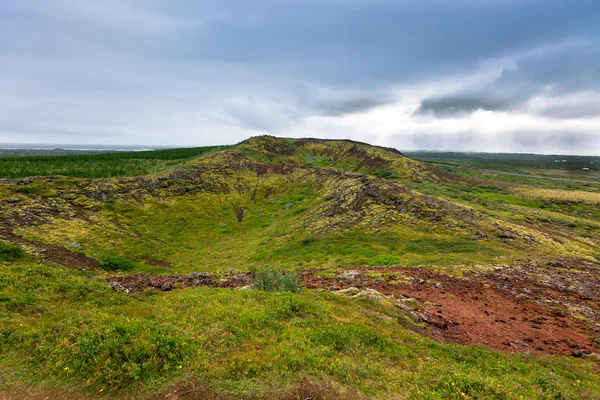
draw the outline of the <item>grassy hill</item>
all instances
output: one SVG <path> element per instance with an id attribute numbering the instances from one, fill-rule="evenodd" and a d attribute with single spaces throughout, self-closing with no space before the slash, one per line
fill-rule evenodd
<path id="1" fill-rule="evenodd" d="M 92 179 L 60 176 L 7 180 L 0 184 L 0 381 L 7 396 L 18 399 L 25 389 L 42 395 L 51 389 L 93 398 L 150 398 L 159 391 L 177 397 L 176 384 L 200 398 L 297 398 L 301 395 L 325 398 L 598 398 L 600 383 L 593 356 L 583 360 L 565 356 L 570 352 L 593 353 L 594 324 L 600 322 L 598 293 L 598 202 L 588 200 L 590 194 L 572 197 L 548 188 L 544 193 L 452 175 L 409 158 L 398 151 L 350 141 L 261 137 L 252 138 L 235 146 L 180 153 L 177 165 L 164 165 L 152 175 Z M 276 282 L 279 271 L 313 271 L 301 275 L 304 286 L 323 289 L 286 293 L 236 289 L 270 270 Z M 487 304 L 493 302 L 519 307 L 528 320 L 507 320 Z M 365 296 L 353 297 L 329 292 L 353 286 L 363 288 Z M 143 288 L 128 296 L 127 282 L 144 282 L 153 290 Z M 69 172 L 78 160 L 55 158 Z M 496 342 L 485 339 L 490 330 L 507 338 Z M 569 342 L 560 342 L 556 332 L 568 328 Z M 482 301 L 469 287 L 482 283 Z M 575 225 L 561 230 L 553 225 L 562 220 Z"/>
<path id="2" fill-rule="evenodd" d="M 53 245 L 80 252 L 98 260 L 114 255 L 127 257 L 137 262 L 139 271 L 150 271 L 152 265 L 165 264 L 181 272 L 232 268 L 245 269 L 252 266 L 277 265 L 288 268 L 364 265 L 379 254 L 390 254 L 404 265 L 498 263 L 521 259 L 566 256 L 592 256 L 591 249 L 580 243 L 554 240 L 546 234 L 494 218 L 437 198 L 424 196 L 399 184 L 370 175 L 279 160 L 275 163 L 266 163 L 233 156 L 248 149 L 248 142 L 243 142 L 238 148 L 197 159 L 195 167 L 158 176 L 102 180 L 39 180 L 27 185 L 5 186 L 4 204 L 12 204 L 0 213 L 0 226 L 33 245 Z M 338 154 L 338 160 L 354 160 L 361 154 L 352 142 L 323 142 L 332 147 L 327 154 Z M 412 168 L 418 163 L 395 152 L 373 147 L 378 156 L 366 156 L 368 160 L 397 157 Z M 260 137 L 249 142 L 267 140 L 272 146 L 274 139 Z"/>
<path id="3" fill-rule="evenodd" d="M 261 136 L 251 138 L 240 143 L 231 151 L 237 154 L 254 161 L 277 164 L 296 165 L 309 165 L 321 167 L 330 167 L 347 171 L 352 171 L 376 176 L 395 181 L 404 181 L 414 179 L 452 180 L 460 178 L 428 166 L 410 158 L 395 149 L 376 146 L 349 140 L 299 139 L 288 139 L 269 136 Z"/>

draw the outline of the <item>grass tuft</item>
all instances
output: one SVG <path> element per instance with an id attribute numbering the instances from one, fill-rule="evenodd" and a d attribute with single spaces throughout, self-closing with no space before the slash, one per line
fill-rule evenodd
<path id="1" fill-rule="evenodd" d="M 287 271 L 270 268 L 260 271 L 256 271 L 253 279 L 252 284 L 256 289 L 268 292 L 300 292 L 302 288 L 300 277 L 298 271 Z"/>
<path id="2" fill-rule="evenodd" d="M 125 257 L 119 256 L 106 256 L 101 263 L 102 267 L 112 271 L 131 271 L 136 267 L 136 263 L 129 259 Z"/>
<path id="3" fill-rule="evenodd" d="M 24 258 L 26 254 L 24 250 L 19 247 L 0 241 L 0 261 L 16 261 Z"/>
<path id="4" fill-rule="evenodd" d="M 380 254 L 371 259 L 370 264 L 372 266 L 380 266 L 397 265 L 400 263 L 400 259 L 392 255 L 386 254 Z"/>

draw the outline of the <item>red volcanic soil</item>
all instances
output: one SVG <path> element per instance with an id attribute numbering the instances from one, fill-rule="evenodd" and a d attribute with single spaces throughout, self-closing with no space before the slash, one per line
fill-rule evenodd
<path id="1" fill-rule="evenodd" d="M 381 269 L 375 268 L 353 268 L 354 274 L 346 274 L 346 278 L 320 278 L 317 271 L 309 271 L 304 275 L 305 287 L 314 288 L 342 289 L 350 287 L 374 289 L 385 295 L 394 295 L 417 299 L 422 307 L 417 311 L 420 320 L 430 326 L 420 332 L 438 340 L 463 344 L 478 344 L 498 350 L 543 354 L 579 355 L 592 352 L 592 343 L 587 324 L 554 307 L 537 304 L 535 301 L 523 299 L 487 283 L 463 278 L 457 278 L 419 268 L 408 268 L 397 267 Z M 397 272 L 410 279 L 408 284 L 389 284 Z M 368 276 L 364 273 L 378 271 L 392 274 L 376 279 Z"/>

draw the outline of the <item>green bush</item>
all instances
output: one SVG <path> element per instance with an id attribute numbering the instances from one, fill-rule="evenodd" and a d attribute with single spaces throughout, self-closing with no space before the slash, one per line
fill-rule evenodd
<path id="1" fill-rule="evenodd" d="M 19 247 L 6 243 L 0 241 L 0 261 L 15 261 L 21 259 L 26 255 L 25 251 Z"/>
<path id="2" fill-rule="evenodd" d="M 255 272 L 252 284 L 256 289 L 268 292 L 299 292 L 302 288 L 300 277 L 298 272 L 293 272 L 274 269 L 267 269 L 265 270 Z"/>
<path id="3" fill-rule="evenodd" d="M 129 271 L 134 269 L 136 265 L 133 261 L 127 258 L 119 256 L 107 256 L 102 260 L 101 265 L 106 269 L 114 271 Z"/>
<path id="4" fill-rule="evenodd" d="M 396 265 L 400 263 L 400 260 L 396 257 L 392 255 L 386 254 L 380 254 L 371 259 L 370 264 L 372 266 L 381 266 Z"/>

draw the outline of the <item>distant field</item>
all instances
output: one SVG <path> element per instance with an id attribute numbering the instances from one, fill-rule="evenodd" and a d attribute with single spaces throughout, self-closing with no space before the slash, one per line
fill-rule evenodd
<path id="1" fill-rule="evenodd" d="M 153 173 L 175 166 L 180 165 L 193 158 L 206 153 L 225 149 L 228 146 L 211 146 L 205 147 L 123 152 L 106 152 L 91 154 L 87 151 L 72 150 L 66 155 L 48 155 L 48 150 L 25 150 L 24 155 L 14 155 L 16 150 L 0 150 L 3 154 L 7 152 L 12 156 L 0 156 L 0 178 L 19 178 L 31 176 L 43 176 L 58 175 L 85 178 L 105 178 L 123 176 L 135 176 Z M 34 155 L 40 153 L 45 155 Z"/>
<path id="2" fill-rule="evenodd" d="M 423 151 L 419 152 L 406 152 L 410 157 L 445 171 L 471 178 L 510 183 L 551 189 L 600 191 L 600 157 L 594 156 L 549 155 L 529 154 L 435 152 Z"/>
<path id="3" fill-rule="evenodd" d="M 493 169 L 511 172 L 526 172 L 527 169 L 569 171 L 584 172 L 582 168 L 590 168 L 591 170 L 600 169 L 600 156 L 594 156 L 548 155 L 534 154 L 500 153 L 473 153 L 451 152 L 432 152 L 425 151 L 421 152 L 406 152 L 407 155 L 418 160 L 423 161 L 440 164 L 458 164 L 476 168 Z"/>

